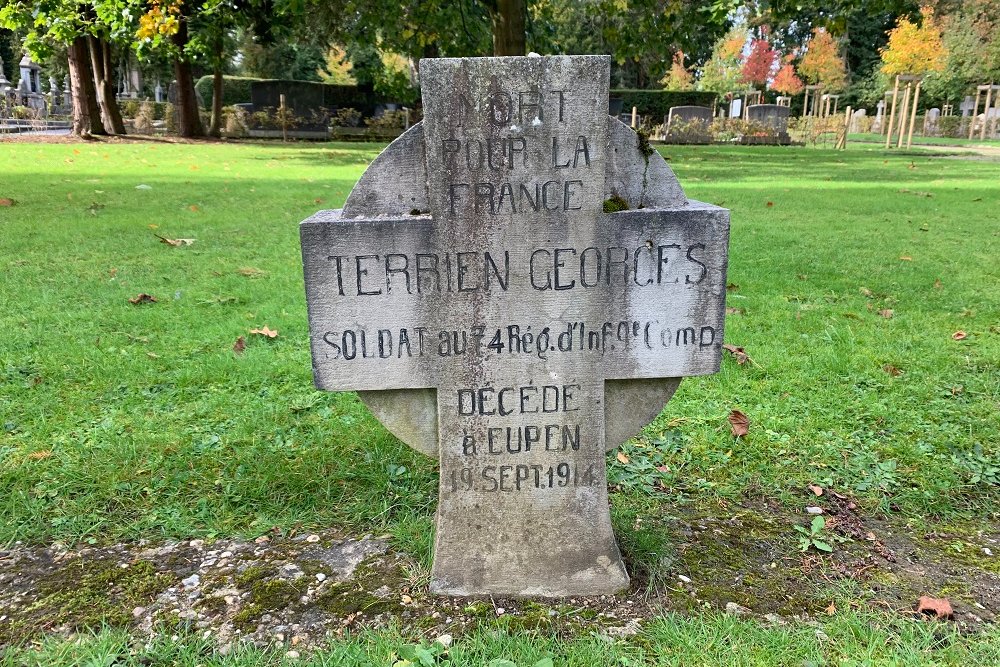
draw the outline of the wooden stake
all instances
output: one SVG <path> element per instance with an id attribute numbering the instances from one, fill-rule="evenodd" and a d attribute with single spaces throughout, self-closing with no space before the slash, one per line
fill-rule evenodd
<path id="1" fill-rule="evenodd" d="M 987 89 L 984 107 L 984 117 L 980 132 L 980 139 L 985 139 L 986 135 L 986 129 L 989 119 L 989 114 L 992 96 L 993 88 L 992 82 L 988 85 Z"/>
<path id="2" fill-rule="evenodd" d="M 279 104 L 282 133 L 283 142 L 287 142 L 287 128 L 285 108 L 286 106 L 286 99 L 285 94 L 279 94 Z"/>
<path id="3" fill-rule="evenodd" d="M 897 75 L 895 79 L 894 87 L 892 97 L 891 111 L 889 117 L 887 127 L 885 148 L 889 150 L 891 141 L 897 101 L 899 85 L 899 76 Z"/>
<path id="4" fill-rule="evenodd" d="M 896 148 L 902 148 L 907 125 L 907 118 L 909 109 L 910 97 L 912 82 L 906 82 L 906 87 L 904 92 L 902 106 L 900 111 L 898 133 L 897 143 Z"/>
<path id="5" fill-rule="evenodd" d="M 631 121 L 631 125 L 632 129 L 637 129 L 637 107 L 633 105 L 632 112 Z"/>
<path id="6" fill-rule="evenodd" d="M 922 84 L 922 80 L 918 80 L 916 86 L 912 103 L 912 110 L 909 125 L 909 129 L 907 141 L 907 150 L 911 147 L 918 102 Z"/>
<path id="7" fill-rule="evenodd" d="M 969 130 L 969 134 L 968 139 L 972 140 L 974 132 L 975 121 L 978 111 L 979 102 L 980 98 L 980 91 L 977 86 L 974 108 L 970 117 Z"/>

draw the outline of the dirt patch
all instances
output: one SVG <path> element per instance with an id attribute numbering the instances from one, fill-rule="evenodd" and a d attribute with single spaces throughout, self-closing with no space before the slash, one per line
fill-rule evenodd
<path id="1" fill-rule="evenodd" d="M 349 630 L 394 625 L 411 635 L 431 639 L 444 633 L 459 634 L 483 623 L 515 630 L 541 630 L 563 636 L 594 632 L 608 636 L 634 635 L 646 619 L 670 611 L 689 613 L 712 610 L 757 617 L 775 625 L 837 612 L 836 606 L 876 607 L 914 616 L 919 596 L 948 597 L 954 609 L 954 622 L 967 631 L 994 620 L 1000 612 L 1000 532 L 972 525 L 949 525 L 930 531 L 911 528 L 905 522 L 864 516 L 849 499 L 829 492 L 810 501 L 812 512 L 797 513 L 775 503 L 761 502 L 729 507 L 695 508 L 664 507 L 656 516 L 634 517 L 635 524 L 619 534 L 633 582 L 630 591 L 616 596 L 551 600 L 447 598 L 427 594 L 427 572 L 410 557 L 392 549 L 387 538 L 352 538 L 333 531 L 297 536 L 270 535 L 251 540 L 190 541 L 155 544 L 140 542 L 81 548 L 18 546 L 0 553 L 0 645 L 27 641 L 47 632 L 65 636 L 104 624 L 141 634 L 195 632 L 215 640 L 225 653 L 239 642 L 303 649 Z M 793 526 L 808 526 L 816 515 L 825 517 L 820 540 L 833 545 L 832 554 L 803 546 L 804 535 Z"/>

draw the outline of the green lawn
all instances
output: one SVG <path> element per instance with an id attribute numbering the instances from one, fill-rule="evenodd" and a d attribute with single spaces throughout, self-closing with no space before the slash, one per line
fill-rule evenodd
<path id="1" fill-rule="evenodd" d="M 388 434 L 352 394 L 319 393 L 312 388 L 297 223 L 318 209 L 338 207 L 379 147 L 370 145 L 64 144 L 0 143 L 0 197 L 15 201 L 0 211 L 0 543 L 258 535 L 268 530 L 336 526 L 358 534 L 388 533 L 426 568 L 436 499 L 436 467 Z M 732 209 L 727 343 L 744 347 L 753 364 L 725 360 L 717 376 L 685 380 L 664 413 L 625 449 L 628 463 L 609 458 L 614 524 L 632 568 L 646 568 L 650 586 L 664 573 L 646 557 L 672 539 L 654 519 L 676 507 L 717 508 L 767 500 L 794 513 L 813 501 L 804 488 L 812 482 L 854 498 L 864 515 L 905 523 L 917 532 L 938 524 L 992 526 L 1000 516 L 1000 224 L 1000 163 L 883 152 L 873 145 L 854 145 L 846 152 L 797 148 L 661 147 L 689 196 Z M 485 658 L 510 657 L 520 666 L 551 653 L 569 664 L 929 664 L 1000 663 L 1000 636 L 992 629 L 964 639 L 942 626 L 898 620 L 891 615 L 839 614 L 821 626 L 831 641 L 820 640 L 810 626 L 768 627 L 710 612 L 705 616 L 665 616 L 630 640 L 611 644 L 588 637 L 558 638 L 485 630 L 456 643 L 456 664 L 485 664 Z M 129 654 L 123 636 L 110 632 L 79 646 L 49 642 L 34 659 L 40 664 L 102 664 L 100 655 Z M 364 653 L 377 665 L 408 638 L 381 631 L 337 644 L 325 664 L 366 664 L 336 657 Z M 154 647 L 175 664 L 260 664 L 261 655 L 220 657 L 206 654 L 196 639 Z M 726 416 L 735 407 L 750 416 L 750 436 L 734 442 Z M 272 340 L 248 332 L 265 325 L 280 333 Z M 130 304 L 140 292 L 155 296 L 156 303 Z M 172 248 L 155 235 L 195 242 Z M 242 335 L 246 352 L 232 351 Z"/>

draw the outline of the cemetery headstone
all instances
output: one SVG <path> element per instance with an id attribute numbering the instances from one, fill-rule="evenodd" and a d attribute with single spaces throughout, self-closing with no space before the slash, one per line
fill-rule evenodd
<path id="1" fill-rule="evenodd" d="M 786 144 L 790 142 L 790 138 L 787 132 L 790 108 L 782 105 L 772 104 L 759 104 L 747 106 L 747 120 L 764 126 L 770 135 L 765 138 L 774 143 Z"/>
<path id="2" fill-rule="evenodd" d="M 670 108 L 667 116 L 664 120 L 664 140 L 670 143 L 709 143 L 712 139 L 709 127 L 712 122 L 712 111 L 709 107 L 697 106 L 678 106 Z"/>
<path id="3" fill-rule="evenodd" d="M 852 113 L 849 129 L 849 133 L 860 133 L 864 127 L 864 123 L 867 116 L 867 112 L 866 109 L 857 109 Z"/>
<path id="4" fill-rule="evenodd" d="M 729 118 L 737 118 L 741 117 L 742 111 L 742 99 L 737 98 L 732 100 L 730 104 L 729 111 Z"/>
<path id="5" fill-rule="evenodd" d="M 488 594 L 558 596 L 614 593 L 629 584 L 609 518 L 605 455 L 659 413 L 683 376 L 716 373 L 722 352 L 729 218 L 728 210 L 687 199 L 664 160 L 630 129 L 606 114 L 611 60 L 606 55 L 421 60 L 420 66 L 424 119 L 398 138 L 369 166 L 341 210 L 320 212 L 300 224 L 314 379 L 321 390 L 355 390 L 392 432 L 420 451 L 440 459 L 440 479 L 431 592 L 455 595 Z"/>

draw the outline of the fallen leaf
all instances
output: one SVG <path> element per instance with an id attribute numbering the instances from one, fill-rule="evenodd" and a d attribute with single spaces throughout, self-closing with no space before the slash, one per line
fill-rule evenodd
<path id="1" fill-rule="evenodd" d="M 866 297 L 871 297 L 873 296 L 873 292 L 869 289 L 866 287 L 861 287 L 859 290 L 860 293 Z"/>
<path id="2" fill-rule="evenodd" d="M 731 282 L 726 285 L 726 290 L 729 291 L 735 291 L 739 289 L 739 285 Z"/>
<path id="3" fill-rule="evenodd" d="M 952 339 L 956 341 L 960 341 L 967 338 L 967 333 L 962 330 L 958 330 L 952 334 Z"/>
<path id="4" fill-rule="evenodd" d="M 725 311 L 727 315 L 745 315 L 745 310 L 742 308 L 727 307 Z"/>
<path id="5" fill-rule="evenodd" d="M 239 336 L 236 340 L 232 348 L 235 354 L 242 354 L 246 348 L 245 338 L 243 336 Z"/>
<path id="6" fill-rule="evenodd" d="M 823 495 L 824 491 L 822 487 L 818 485 L 814 484 L 810 484 L 808 487 L 813 494 L 818 497 Z"/>
<path id="7" fill-rule="evenodd" d="M 257 329 L 251 329 L 248 333 L 252 334 L 264 336 L 271 339 L 278 337 L 278 331 L 269 329 L 267 325 L 265 325 L 261 328 Z"/>
<path id="8" fill-rule="evenodd" d="M 773 207 L 774 203 L 771 201 L 767 201 L 766 204 L 767 207 Z"/>
<path id="9" fill-rule="evenodd" d="M 885 309 L 878 311 L 879 315 L 886 319 L 891 319 L 894 315 L 894 311 L 891 309 Z"/>
<path id="10" fill-rule="evenodd" d="M 200 208 L 196 205 L 191 205 L 188 207 L 190 211 L 195 212 L 199 212 L 200 210 Z"/>
<path id="11" fill-rule="evenodd" d="M 917 609 L 918 613 L 927 614 L 933 614 L 939 619 L 946 619 L 953 617 L 953 610 L 949 601 L 947 598 L 934 598 L 927 596 L 923 596 L 919 598 Z"/>
<path id="12" fill-rule="evenodd" d="M 724 344 L 723 349 L 729 352 L 734 358 L 739 365 L 743 365 L 752 360 L 742 347 L 732 346 L 734 345 Z"/>
<path id="13" fill-rule="evenodd" d="M 897 377 L 901 375 L 902 371 L 898 368 L 891 364 L 885 364 L 882 368 L 884 372 L 888 374 L 893 377 Z"/>
<path id="14" fill-rule="evenodd" d="M 266 276 L 267 272 L 254 267 L 242 267 L 237 271 L 242 275 L 251 278 L 257 278 Z"/>
<path id="15" fill-rule="evenodd" d="M 619 451 L 616 456 L 618 461 L 623 464 L 629 464 L 629 457 L 623 452 Z"/>
<path id="16" fill-rule="evenodd" d="M 665 465 L 661 465 L 656 467 L 656 471 L 663 473 L 668 473 L 669 471 L 669 467 Z"/>
<path id="17" fill-rule="evenodd" d="M 92 203 L 87 209 L 92 215 L 96 216 L 98 211 L 106 207 L 104 205 L 96 202 L 92 202 Z"/>
<path id="18" fill-rule="evenodd" d="M 401 601 L 404 605 L 412 603 L 412 597 L 405 594 L 401 596 Z"/>
<path id="19" fill-rule="evenodd" d="M 730 422 L 731 426 L 732 435 L 737 438 L 742 437 L 747 435 L 749 431 L 749 419 L 743 412 L 733 409 L 728 416 L 728 421 Z"/>
<path id="20" fill-rule="evenodd" d="M 835 614 L 837 609 L 835 603 L 831 602 L 829 606 L 826 608 L 825 612 L 826 614 L 831 616 Z"/>
<path id="21" fill-rule="evenodd" d="M 153 235 L 160 240 L 160 242 L 174 247 L 178 247 L 192 245 L 197 239 L 184 238 L 178 239 L 171 239 L 155 234 Z"/>
<path id="22" fill-rule="evenodd" d="M 27 457 L 32 460 L 43 460 L 52 457 L 52 450 L 40 450 L 31 453 Z"/>
<path id="23" fill-rule="evenodd" d="M 145 293 L 140 293 L 135 297 L 129 299 L 129 302 L 134 305 L 139 305 L 145 303 L 154 303 L 158 300 L 153 296 L 149 294 Z"/>
<path id="24" fill-rule="evenodd" d="M 135 185 L 135 189 L 140 190 L 151 190 L 152 188 L 153 187 L 146 184 L 140 184 L 136 186 Z"/>
<path id="25" fill-rule="evenodd" d="M 15 205 L 15 200 L 8 198 L 0 198 L 0 207 L 11 207 Z"/>
<path id="26" fill-rule="evenodd" d="M 323 202 L 325 201 L 321 198 L 316 198 L 315 200 L 314 198 L 314 203 L 319 204 L 325 203 Z"/>
<path id="27" fill-rule="evenodd" d="M 940 279 L 936 279 L 933 286 L 936 289 L 941 289 L 942 287 L 942 283 Z"/>
<path id="28" fill-rule="evenodd" d="M 147 225 L 149 229 L 154 230 L 159 228 L 159 225 L 157 224 L 149 224 Z"/>
<path id="29" fill-rule="evenodd" d="M 901 262 L 902 261 L 912 261 L 912 257 L 910 256 L 904 255 L 899 258 Z"/>
<path id="30" fill-rule="evenodd" d="M 807 274 L 797 274 L 797 279 L 802 280 L 800 281 L 805 281 L 809 278 Z"/>

